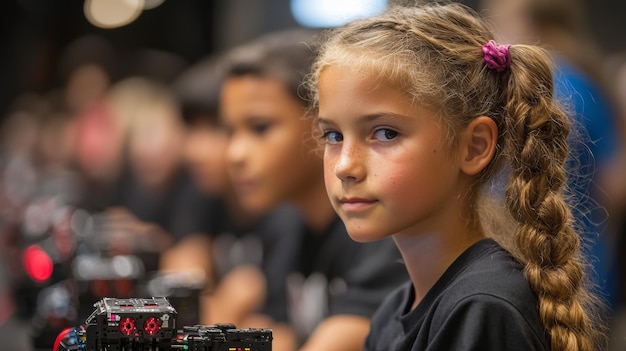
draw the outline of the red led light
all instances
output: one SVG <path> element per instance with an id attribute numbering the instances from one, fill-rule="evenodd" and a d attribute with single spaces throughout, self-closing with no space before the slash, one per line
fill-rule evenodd
<path id="1" fill-rule="evenodd" d="M 119 325 L 119 328 L 123 335 L 130 336 L 136 329 L 136 324 L 133 318 L 129 317 L 124 317 L 121 321 Z"/>
<path id="2" fill-rule="evenodd" d="M 53 270 L 53 262 L 47 253 L 37 245 L 31 245 L 24 251 L 23 258 L 23 265 L 28 275 L 34 280 L 38 282 L 43 282 L 47 280 L 51 277 Z"/>
<path id="3" fill-rule="evenodd" d="M 160 322 L 157 318 L 153 317 L 149 317 L 145 322 L 144 325 L 144 330 L 148 335 L 152 336 L 156 335 L 161 328 L 160 327 Z"/>

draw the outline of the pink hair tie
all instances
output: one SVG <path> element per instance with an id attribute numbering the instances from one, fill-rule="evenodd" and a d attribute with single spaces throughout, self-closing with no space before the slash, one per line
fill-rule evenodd
<path id="1" fill-rule="evenodd" d="M 484 54 L 484 59 L 488 68 L 501 72 L 510 66 L 511 62 L 511 58 L 509 50 L 510 45 L 498 45 L 494 40 L 490 40 L 488 43 L 482 46 L 482 50 Z"/>

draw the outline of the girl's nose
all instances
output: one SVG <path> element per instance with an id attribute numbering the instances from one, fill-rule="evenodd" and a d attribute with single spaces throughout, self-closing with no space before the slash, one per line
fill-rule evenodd
<path id="1" fill-rule="evenodd" d="M 338 155 L 337 161 L 334 168 L 335 174 L 339 179 L 345 182 L 348 181 L 358 182 L 364 178 L 366 173 L 364 163 L 364 154 L 361 147 L 357 143 L 347 142 L 344 140 L 340 153 Z"/>

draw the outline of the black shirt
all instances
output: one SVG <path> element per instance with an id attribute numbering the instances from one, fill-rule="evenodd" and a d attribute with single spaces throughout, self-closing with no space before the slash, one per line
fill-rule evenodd
<path id="1" fill-rule="evenodd" d="M 410 310 L 414 297 L 414 290 L 411 283 L 407 283 L 388 297 L 373 318 L 371 331 L 366 341 L 366 351 L 388 350 L 392 351 L 475 350 L 487 351 L 492 350 L 550 350 L 548 339 L 540 321 L 537 298 L 523 274 L 523 267 L 507 252 L 491 239 L 485 239 L 476 243 L 457 258 L 430 290 L 414 310 Z"/>

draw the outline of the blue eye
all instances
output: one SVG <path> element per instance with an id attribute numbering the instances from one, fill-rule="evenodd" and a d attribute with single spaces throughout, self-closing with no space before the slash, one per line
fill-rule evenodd
<path id="1" fill-rule="evenodd" d="M 343 139 L 343 135 L 342 134 L 335 131 L 329 131 L 324 133 L 322 138 L 329 144 L 335 144 L 339 143 L 344 140 Z"/>
<path id="2" fill-rule="evenodd" d="M 374 139 L 384 141 L 389 141 L 395 139 L 399 134 L 398 132 L 390 129 L 384 128 L 383 128 L 376 130 L 374 133 Z"/>

